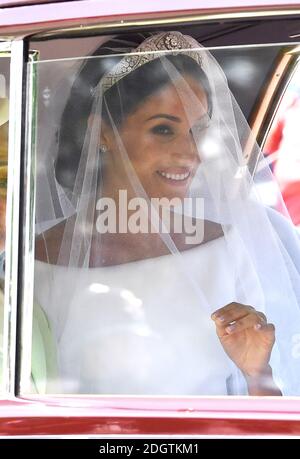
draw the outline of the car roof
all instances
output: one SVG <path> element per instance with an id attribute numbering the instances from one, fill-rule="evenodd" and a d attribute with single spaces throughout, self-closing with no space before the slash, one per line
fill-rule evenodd
<path id="1" fill-rule="evenodd" d="M 256 7 L 289 6 L 299 5 L 299 0 L 211 0 L 185 0 L 185 3 L 180 0 L 152 0 L 148 2 L 140 2 L 140 0 L 130 0 L 130 2 L 124 2 L 124 0 L 116 0 L 112 3 L 111 0 L 89 0 L 91 1 L 83 0 L 0 0 L 0 8 L 4 8 L 20 6 L 41 5 L 59 3 L 66 3 L 69 9 L 71 3 L 77 6 L 88 3 L 93 4 L 99 11 L 112 13 L 114 11 L 118 12 L 131 13 L 174 11 L 192 10 L 195 9 L 200 10 L 205 9 L 209 10 L 216 9 Z"/>
<path id="2" fill-rule="evenodd" d="M 0 34 L 3 39 L 11 36 L 31 34 L 47 28 L 68 27 L 77 23 L 82 27 L 82 21 L 106 22 L 117 21 L 123 23 L 140 18 L 181 16 L 182 18 L 190 14 L 210 14 L 214 15 L 227 14 L 255 15 L 269 11 L 273 14 L 279 14 L 282 9 L 287 14 L 299 13 L 299 0 L 184 0 L 163 0 L 152 0 L 148 2 L 142 2 L 138 0 L 131 0 L 127 3 L 123 0 L 76 0 L 69 1 L 53 0 L 0 0 Z"/>

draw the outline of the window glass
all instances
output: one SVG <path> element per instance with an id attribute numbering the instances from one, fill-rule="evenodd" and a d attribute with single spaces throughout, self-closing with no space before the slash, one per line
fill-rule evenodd
<path id="1" fill-rule="evenodd" d="M 28 132 L 36 132 L 34 289 L 31 387 L 34 392 L 113 395 L 298 395 L 300 368 L 298 346 L 300 334 L 299 280 L 299 242 L 290 221 L 265 203 L 261 185 L 267 180 L 272 182 L 279 203 L 282 197 L 266 161 L 251 133 L 247 120 L 262 94 L 281 47 L 252 47 L 209 50 L 197 42 L 194 37 L 175 31 L 147 35 L 136 34 L 104 39 L 94 52 L 85 57 L 29 63 L 29 70 L 37 75 L 37 118 L 29 120 Z M 258 165 L 255 172 L 246 165 L 249 158 Z M 282 303 L 287 306 L 282 318 Z M 262 62 L 258 69 L 252 62 Z"/>
<path id="2" fill-rule="evenodd" d="M 300 146 L 298 132 L 298 128 L 300 116 L 300 67 L 298 63 L 282 98 L 280 104 L 264 146 L 264 153 L 271 163 L 273 172 L 282 193 L 285 205 L 286 206 L 294 224 L 300 228 Z M 278 203 L 275 203 L 278 209 Z"/>
<path id="3" fill-rule="evenodd" d="M 8 97 L 9 91 L 9 74 L 10 56 L 5 52 L 1 52 L 1 44 L 0 46 L 0 390 L 1 392 L 3 371 L 3 337 L 4 315 L 4 265 L 5 243 L 5 235 L 6 225 L 5 226 L 6 211 L 7 172 L 8 144 L 8 129 L 9 119 L 8 115 L 9 109 L 9 101 Z"/>

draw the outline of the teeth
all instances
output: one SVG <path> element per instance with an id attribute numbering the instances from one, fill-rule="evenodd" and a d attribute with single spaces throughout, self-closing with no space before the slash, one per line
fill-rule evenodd
<path id="1" fill-rule="evenodd" d="M 168 179 L 180 181 L 184 180 L 188 178 L 190 174 L 190 172 L 189 172 L 182 174 L 172 174 L 161 171 L 157 171 L 159 172 L 159 174 Z"/>

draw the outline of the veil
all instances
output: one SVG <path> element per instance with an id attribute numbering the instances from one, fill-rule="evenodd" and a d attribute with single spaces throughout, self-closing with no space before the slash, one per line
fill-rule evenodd
<path id="1" fill-rule="evenodd" d="M 275 326 L 275 340 L 270 359 L 274 380 L 284 395 L 298 395 L 300 370 L 300 256 L 299 237 L 286 214 L 280 214 L 265 205 L 260 185 L 271 181 L 281 210 L 285 208 L 279 191 L 270 169 L 251 132 L 246 120 L 229 88 L 224 72 L 209 51 L 192 38 L 177 32 L 161 32 L 147 37 L 113 38 L 99 48 L 96 54 L 84 62 L 74 79 L 57 134 L 50 136 L 51 157 L 42 157 L 38 145 L 37 162 L 41 164 L 38 173 L 36 195 L 36 239 L 35 298 L 46 313 L 56 340 L 58 360 L 64 391 L 92 393 L 191 395 L 247 394 L 246 383 L 241 371 L 220 345 L 211 316 L 216 310 L 234 302 L 255 307 Z M 255 158 L 255 170 L 249 168 L 248 157 Z"/>

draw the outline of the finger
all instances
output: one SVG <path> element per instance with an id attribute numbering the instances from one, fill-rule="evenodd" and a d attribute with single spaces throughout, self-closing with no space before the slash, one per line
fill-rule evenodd
<path id="1" fill-rule="evenodd" d="M 269 333 L 271 335 L 275 335 L 275 328 L 274 324 L 270 323 L 264 323 L 266 324 L 261 324 L 261 327 L 259 327 L 258 326 L 257 331 L 263 331 L 261 332 Z"/>
<path id="2" fill-rule="evenodd" d="M 219 324 L 227 324 L 231 322 L 239 319 L 251 313 L 256 310 L 251 306 L 245 305 L 237 303 L 231 303 L 231 304 L 214 312 L 211 317 L 215 321 Z"/>
<path id="3" fill-rule="evenodd" d="M 267 322 L 267 318 L 264 313 L 263 313 L 260 311 L 256 311 L 257 314 L 264 319 L 265 322 Z"/>
<path id="4" fill-rule="evenodd" d="M 221 327 L 225 329 L 226 333 L 231 334 L 243 331 L 250 328 L 255 330 L 257 331 L 261 329 L 262 329 L 262 327 L 267 325 L 265 319 L 256 313 L 252 313 L 239 319 L 228 325 Z"/>
<path id="5" fill-rule="evenodd" d="M 275 342 L 275 328 L 274 324 L 270 323 L 268 323 L 263 325 L 256 331 L 259 333 L 263 333 L 265 340 L 266 338 L 269 342 L 269 343 L 273 345 Z"/>
<path id="6" fill-rule="evenodd" d="M 230 311 L 234 309 L 238 306 L 244 307 L 248 307 L 252 308 L 253 307 L 249 305 L 245 305 L 241 303 L 236 302 L 232 302 L 220 308 L 213 312 L 212 316 L 213 316 L 217 317 L 228 311 Z"/>

